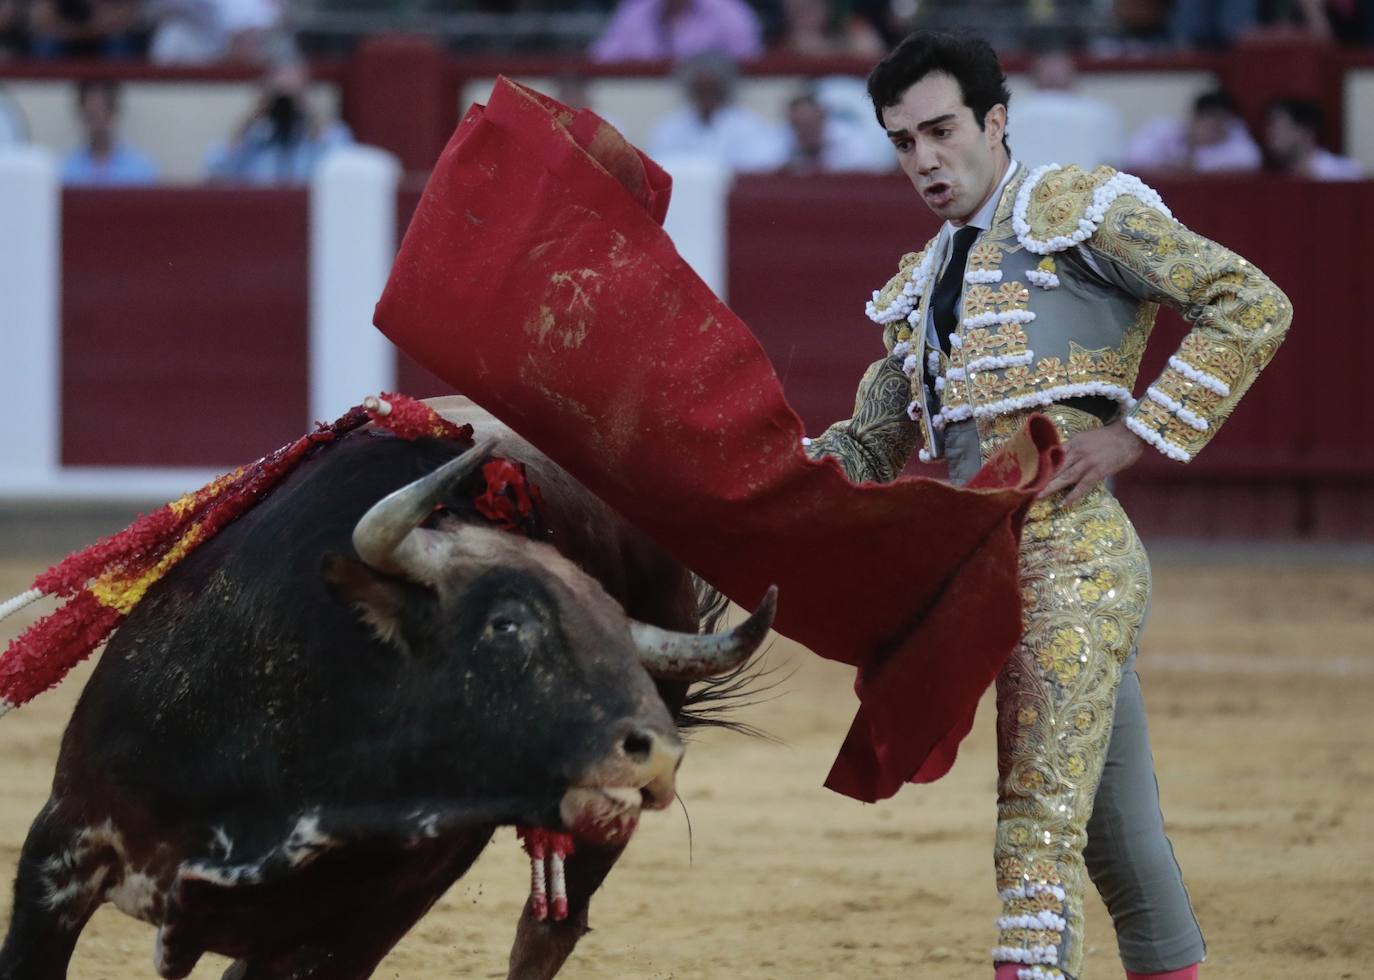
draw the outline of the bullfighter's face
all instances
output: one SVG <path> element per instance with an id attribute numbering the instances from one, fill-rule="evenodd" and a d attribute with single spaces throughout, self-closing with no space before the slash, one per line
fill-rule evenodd
<path id="1" fill-rule="evenodd" d="M 883 109 L 883 121 L 902 168 L 928 207 L 942 218 L 959 226 L 973 216 L 992 195 L 1009 163 L 1002 141 L 1006 124 L 1006 106 L 994 105 L 986 114 L 981 127 L 964 99 L 961 85 L 952 75 L 933 71 L 906 89 L 898 103 Z"/>

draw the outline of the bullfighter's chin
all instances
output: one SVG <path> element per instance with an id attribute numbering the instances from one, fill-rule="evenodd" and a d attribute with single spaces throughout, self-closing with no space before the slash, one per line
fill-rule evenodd
<path id="1" fill-rule="evenodd" d="M 637 828 L 642 804 L 641 790 L 625 787 L 573 787 L 564 794 L 560 807 L 560 815 L 566 828 L 577 839 L 596 845 L 616 845 L 626 843 Z"/>

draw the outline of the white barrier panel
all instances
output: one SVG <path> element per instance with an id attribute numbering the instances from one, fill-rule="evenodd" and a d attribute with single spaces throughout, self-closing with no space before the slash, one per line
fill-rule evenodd
<path id="1" fill-rule="evenodd" d="M 722 300 L 727 300 L 727 206 L 732 177 L 729 171 L 716 162 L 706 158 L 673 156 L 657 160 L 673 177 L 673 186 L 665 228 L 681 256 Z"/>
<path id="2" fill-rule="evenodd" d="M 318 165 L 310 190 L 310 251 L 309 408 L 312 420 L 331 421 L 368 395 L 395 388 L 395 355 L 388 340 L 372 326 L 373 308 L 380 297 L 396 254 L 396 192 L 401 172 L 399 162 L 388 153 L 371 147 L 349 146 L 334 150 Z"/>
<path id="3" fill-rule="evenodd" d="M 60 192 L 56 163 L 49 151 L 33 146 L 0 146 L 0 390 L 11 409 L 0 448 L 0 493 L 11 493 L 25 487 L 40 488 L 52 484 L 59 468 L 60 410 L 59 276 Z"/>

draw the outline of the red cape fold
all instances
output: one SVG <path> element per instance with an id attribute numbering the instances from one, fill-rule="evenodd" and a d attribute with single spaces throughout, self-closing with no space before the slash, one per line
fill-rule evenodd
<path id="1" fill-rule="evenodd" d="M 670 186 L 663 171 L 589 111 L 578 112 L 502 78 L 487 105 L 470 110 L 436 164 L 377 309 L 376 323 L 402 350 L 515 429 L 731 599 L 751 607 L 773 582 L 780 586 L 776 628 L 822 656 L 859 667 L 860 708 L 826 785 L 863 801 L 886 798 L 909 779 L 928 781 L 948 771 L 977 703 L 1020 635 L 1017 542 L 1025 509 L 1052 474 L 1061 453 L 1053 425 L 1038 416 L 964 488 L 908 477 L 887 485 L 851 485 L 833 461 L 811 462 L 801 450 L 802 424 L 786 402 L 771 364 L 749 330 L 684 263 L 661 227 Z"/>

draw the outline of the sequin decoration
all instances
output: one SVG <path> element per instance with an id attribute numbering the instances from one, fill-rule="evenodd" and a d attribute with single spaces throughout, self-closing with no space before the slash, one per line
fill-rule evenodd
<path id="1" fill-rule="evenodd" d="M 1042 967 L 1044 976 L 1078 973 L 1082 959 L 1086 829 L 1107 751 L 1121 671 L 1142 625 L 1151 590 L 1147 557 L 1123 509 L 1101 485 L 1067 509 L 1054 497 L 1036 503 L 1030 510 L 1022 538 L 1021 567 L 1025 636 L 997 679 L 999 762 L 998 827 L 995 848 L 997 884 L 1003 907 L 994 959 Z M 1101 424 L 1089 414 L 1055 404 L 1045 411 L 1065 439 Z M 983 431 L 984 459 L 1024 424 L 1026 413 L 1000 417 Z"/>

